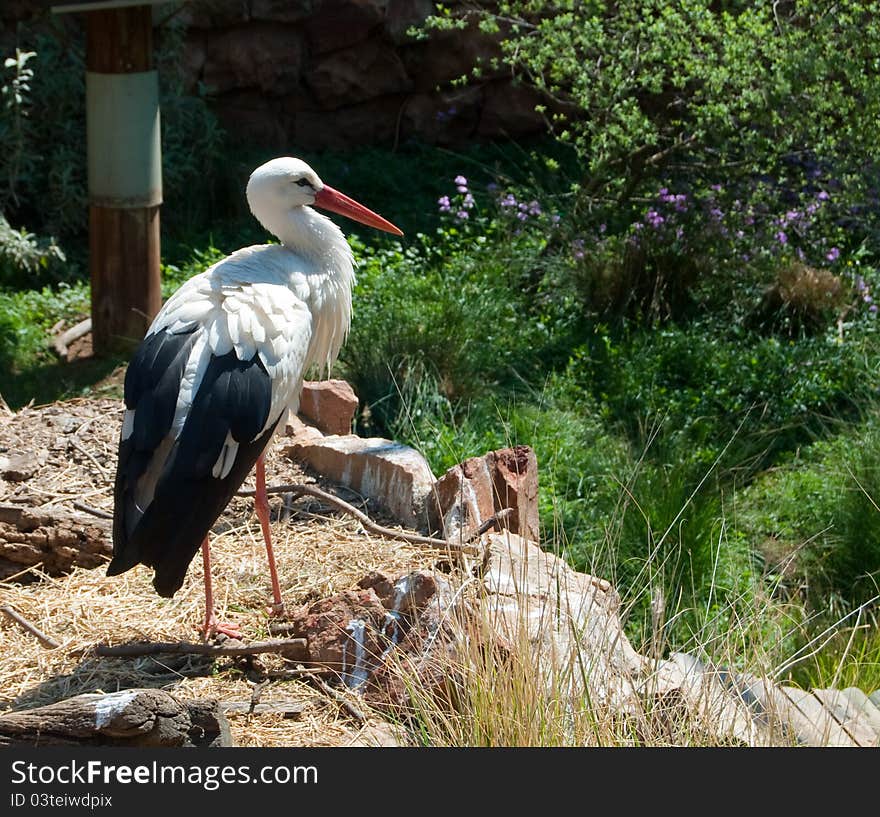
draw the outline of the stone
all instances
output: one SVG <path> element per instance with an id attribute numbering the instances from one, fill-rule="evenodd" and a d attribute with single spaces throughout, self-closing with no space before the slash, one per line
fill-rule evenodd
<path id="1" fill-rule="evenodd" d="M 318 0 L 313 11 L 304 22 L 311 52 L 319 55 L 354 45 L 368 38 L 373 30 L 383 22 L 387 0 Z"/>
<path id="2" fill-rule="evenodd" d="M 364 101 L 373 97 L 410 91 L 412 84 L 398 56 L 382 42 L 374 39 L 360 44 L 356 47 L 339 50 L 317 60 L 306 74 L 306 81 L 319 105 L 326 109 L 334 109 Z"/>
<path id="3" fill-rule="evenodd" d="M 485 521 L 495 514 L 493 477 L 486 457 L 473 457 L 453 467 L 437 480 L 432 503 L 432 527 L 450 541 L 455 542 L 465 541 Z"/>
<path id="4" fill-rule="evenodd" d="M 355 435 L 337 436 L 324 436 L 316 429 L 290 423 L 293 437 L 281 448 L 284 454 L 304 464 L 335 483 L 349 488 L 380 505 L 400 524 L 411 529 L 423 531 L 427 529 L 427 502 L 433 491 L 435 478 L 423 456 L 415 449 L 384 438 L 361 438 Z"/>
<path id="5" fill-rule="evenodd" d="M 535 110 L 535 106 L 546 102 L 538 91 L 528 86 L 504 81 L 486 83 L 477 133 L 484 138 L 508 137 L 513 134 L 537 133 L 545 130 L 546 126 L 543 116 Z"/>
<path id="6" fill-rule="evenodd" d="M 467 540 L 486 521 L 506 508 L 514 512 L 499 522 L 498 528 L 505 527 L 533 542 L 541 541 L 538 511 L 538 468 L 535 453 L 529 446 L 521 445 L 512 448 L 495 450 L 481 457 L 470 458 L 449 470 L 436 483 L 433 502 L 429 505 L 432 527 L 453 541 Z"/>
<path id="7" fill-rule="evenodd" d="M 292 615 L 291 630 L 293 638 L 305 638 L 307 642 L 308 663 L 324 667 L 339 674 L 348 685 L 357 686 L 366 681 L 377 665 L 384 648 L 379 635 L 386 616 L 385 609 L 372 589 L 360 590 L 348 590 L 312 604 Z"/>
<path id="8" fill-rule="evenodd" d="M 254 20 L 287 23 L 299 23 L 307 19 L 314 12 L 315 6 L 319 4 L 320 0 L 298 0 L 294 3 L 289 0 L 250 0 L 250 17 Z"/>
<path id="9" fill-rule="evenodd" d="M 205 54 L 202 79 L 210 91 L 221 94 L 236 89 L 253 88 L 270 97 L 294 94 L 300 92 L 304 53 L 303 37 L 293 28 L 265 23 L 251 23 L 247 27 L 235 28 L 211 34 L 205 41 Z"/>
<path id="10" fill-rule="evenodd" d="M 0 478 L 10 482 L 21 482 L 26 481 L 33 477 L 46 462 L 48 451 L 42 450 L 36 454 L 29 452 L 14 453 L 10 456 L 0 455 Z"/>
<path id="11" fill-rule="evenodd" d="M 385 29 L 393 42 L 398 45 L 411 43 L 415 40 L 407 33 L 411 27 L 420 25 L 429 16 L 435 12 L 436 7 L 433 0 L 388 0 L 384 23 Z"/>
<path id="12" fill-rule="evenodd" d="M 497 635 L 515 647 L 526 639 L 531 648 L 533 663 L 551 689 L 564 676 L 573 695 L 588 695 L 592 705 L 623 713 L 640 711 L 635 682 L 644 668 L 644 659 L 634 650 L 623 630 L 619 614 L 620 599 L 608 581 L 575 571 L 562 559 L 513 533 L 490 534 L 482 581 L 486 594 L 482 613 Z"/>
<path id="13" fill-rule="evenodd" d="M 540 542 L 540 533 L 538 509 L 538 466 L 536 456 L 532 448 L 525 445 L 518 445 L 512 448 L 496 450 L 486 456 L 491 463 L 496 511 L 508 508 L 513 509 L 514 513 L 507 524 L 511 531 L 533 542 Z"/>
<path id="14" fill-rule="evenodd" d="M 291 141 L 303 150 L 344 150 L 365 144 L 388 143 L 395 138 L 398 126 L 399 115 L 405 96 L 391 95 L 331 111 L 299 110 L 291 113 L 288 130 Z"/>
<path id="15" fill-rule="evenodd" d="M 351 434 L 355 413 L 358 407 L 358 399 L 350 384 L 343 380 L 334 379 L 321 381 L 305 381 L 300 395 L 299 414 L 305 418 L 326 434 L 342 435 Z"/>
<path id="16" fill-rule="evenodd" d="M 179 11 L 180 21 L 193 28 L 210 28 L 231 26 L 248 21 L 250 17 L 248 8 L 252 0 L 190 0 L 190 2 L 183 3 Z"/>
<path id="17" fill-rule="evenodd" d="M 478 126 L 482 101 L 482 89 L 476 85 L 450 91 L 417 93 L 407 98 L 402 113 L 402 131 L 407 136 L 413 136 L 429 144 L 452 145 L 473 137 Z"/>
<path id="18" fill-rule="evenodd" d="M 497 42 L 479 31 L 474 24 L 467 29 L 448 32 L 432 31 L 427 40 L 401 47 L 400 51 L 408 73 L 414 80 L 416 90 L 430 92 L 440 86 L 470 74 L 471 70 L 478 62 L 483 68 L 482 81 L 510 73 L 502 64 L 497 70 L 490 67 L 492 59 L 500 59 L 501 52 Z"/>

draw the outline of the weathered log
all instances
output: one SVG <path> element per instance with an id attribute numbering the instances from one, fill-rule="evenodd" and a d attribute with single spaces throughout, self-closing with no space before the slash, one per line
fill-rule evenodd
<path id="1" fill-rule="evenodd" d="M 25 568 L 40 565 L 42 571 L 53 576 L 66 574 L 75 566 L 92 568 L 106 562 L 112 551 L 109 521 L 82 513 L 73 513 L 58 506 L 36 509 L 14 504 L 0 503 L 0 581 L 20 572 Z"/>
<path id="2" fill-rule="evenodd" d="M 145 688 L 125 690 L 109 694 L 95 693 L 84 694 L 36 709 L 8 712 L 0 716 L 0 747 L 29 746 L 96 746 L 113 745 L 128 746 L 213 747 L 233 745 L 229 727 L 221 706 L 217 700 L 182 700 L 162 690 Z"/>
<path id="3" fill-rule="evenodd" d="M 243 644 L 237 640 L 227 645 L 199 644 L 187 642 L 139 642 L 117 645 L 97 644 L 94 649 L 95 654 L 104 657 L 132 657 L 167 653 L 176 654 L 190 654 L 222 657 L 244 656 L 267 653 L 274 653 L 294 657 L 307 653 L 307 641 L 304 637 L 284 640 Z"/>

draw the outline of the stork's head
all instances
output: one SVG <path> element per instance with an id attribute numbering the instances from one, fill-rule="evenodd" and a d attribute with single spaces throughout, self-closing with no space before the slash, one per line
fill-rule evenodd
<path id="1" fill-rule="evenodd" d="M 302 160 L 290 157 L 280 157 L 269 161 L 254 170 L 249 179 L 246 192 L 248 203 L 255 216 L 265 224 L 267 213 L 281 214 L 305 206 L 313 206 L 344 215 L 366 225 L 398 235 L 403 235 L 401 230 L 377 214 L 345 195 L 323 183 L 313 169 Z"/>

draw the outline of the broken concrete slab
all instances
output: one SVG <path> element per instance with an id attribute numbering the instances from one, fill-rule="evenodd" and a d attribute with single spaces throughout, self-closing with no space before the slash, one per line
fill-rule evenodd
<path id="1" fill-rule="evenodd" d="M 284 454 L 302 463 L 335 483 L 347 487 L 380 505 L 403 526 L 419 531 L 427 531 L 428 525 L 427 503 L 433 492 L 436 480 L 422 454 L 411 447 L 383 438 L 363 438 L 353 435 L 324 435 L 317 429 L 294 420 L 288 425 L 289 441 L 281 448 Z"/>

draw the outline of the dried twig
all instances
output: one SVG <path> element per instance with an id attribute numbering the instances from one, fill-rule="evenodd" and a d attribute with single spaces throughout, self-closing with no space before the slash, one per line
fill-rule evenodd
<path id="1" fill-rule="evenodd" d="M 163 653 L 217 656 L 242 656 L 265 653 L 282 653 L 294 650 L 304 650 L 307 646 L 307 640 L 303 638 L 292 639 L 231 646 L 203 644 L 184 642 L 145 642 L 116 645 L 97 644 L 94 649 L 95 654 L 99 656 L 133 657 Z"/>
<path id="2" fill-rule="evenodd" d="M 328 504 L 353 516 L 369 531 L 384 537 L 433 548 L 476 554 L 481 552 L 476 548 L 470 547 L 467 542 L 459 543 L 437 538 L 429 537 L 397 530 L 380 525 L 372 520 L 360 510 L 330 493 L 309 485 L 291 484 L 267 487 L 268 494 L 287 493 L 317 497 Z M 256 495 L 253 489 L 237 491 L 237 496 L 250 497 Z"/>
<path id="3" fill-rule="evenodd" d="M 263 703 L 254 705 L 250 702 L 240 701 L 228 702 L 220 701 L 219 706 L 225 714 L 235 714 L 258 715 L 268 714 L 281 715 L 286 719 L 299 720 L 306 708 L 306 704 L 301 702 L 287 701 Z"/>
<path id="4" fill-rule="evenodd" d="M 113 519 L 113 514 L 91 506 L 79 501 L 75 501 L 71 504 L 74 508 L 103 519 Z"/>
<path id="5" fill-rule="evenodd" d="M 310 680 L 320 689 L 359 723 L 362 724 L 366 722 L 367 718 L 365 714 L 358 708 L 351 703 L 346 696 L 329 685 L 324 679 L 319 676 L 311 676 Z"/>
<path id="6" fill-rule="evenodd" d="M 24 630 L 32 635 L 47 649 L 55 649 L 60 646 L 59 642 L 44 633 L 7 604 L 0 607 L 0 612 L 19 625 Z"/>
<path id="7" fill-rule="evenodd" d="M 71 435 L 68 442 L 77 450 L 88 458 L 96 467 L 100 475 L 106 479 L 110 479 L 108 473 L 102 464 L 101 465 L 91 452 L 90 452 L 79 442 L 75 436 Z"/>

